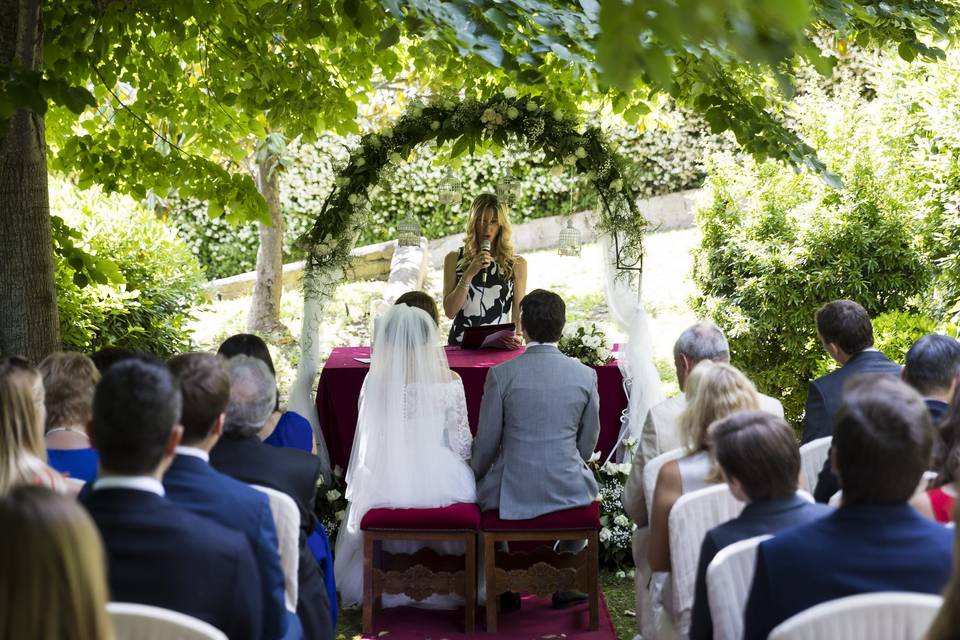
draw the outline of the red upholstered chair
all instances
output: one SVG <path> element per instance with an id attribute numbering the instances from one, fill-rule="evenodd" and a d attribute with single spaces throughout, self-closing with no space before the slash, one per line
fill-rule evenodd
<path id="1" fill-rule="evenodd" d="M 508 591 L 533 593 L 539 596 L 548 596 L 555 592 L 576 590 L 587 593 L 590 610 L 589 630 L 597 630 L 599 625 L 599 543 L 598 532 L 600 528 L 599 503 L 594 503 L 588 506 L 556 512 L 528 520 L 501 520 L 498 511 L 483 512 L 481 524 L 484 549 L 484 571 L 486 587 L 486 632 L 496 632 L 498 595 Z M 552 547 L 540 546 L 531 552 L 497 551 L 497 542 L 531 542 L 548 540 L 587 540 L 587 547 L 579 553 L 553 551 Z"/>
<path id="2" fill-rule="evenodd" d="M 480 510 L 475 504 L 458 503 L 443 508 L 413 509 L 371 509 L 361 519 L 361 529 L 364 533 L 362 628 L 364 634 L 373 634 L 373 617 L 380 606 L 382 594 L 404 594 L 419 602 L 434 594 L 459 594 L 465 598 L 464 626 L 467 633 L 474 631 L 476 612 L 476 537 L 480 524 Z M 465 556 L 441 555 L 429 549 L 422 549 L 412 554 L 391 554 L 382 551 L 382 543 L 387 540 L 463 542 L 465 550 Z"/>

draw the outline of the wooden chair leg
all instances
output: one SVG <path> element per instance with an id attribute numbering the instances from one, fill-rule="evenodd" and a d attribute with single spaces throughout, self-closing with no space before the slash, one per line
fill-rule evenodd
<path id="1" fill-rule="evenodd" d="M 598 534 L 595 530 L 588 535 L 587 542 L 588 582 L 589 588 L 588 593 L 590 609 L 589 628 L 592 632 L 598 630 L 599 626 L 599 543 Z"/>
<path id="2" fill-rule="evenodd" d="M 373 612 L 374 602 L 373 569 L 374 541 L 373 536 L 368 532 L 363 532 L 364 553 L 363 558 L 363 589 L 362 612 L 362 630 L 365 635 L 373 634 Z"/>
<path id="3" fill-rule="evenodd" d="M 495 554 L 494 535 L 483 533 L 484 555 L 484 571 L 486 591 L 486 631 L 494 634 L 497 630 L 497 587 L 495 577 Z"/>
<path id="4" fill-rule="evenodd" d="M 465 599 L 465 633 L 473 633 L 475 630 L 477 590 L 477 542 L 475 534 L 469 534 L 465 539 L 465 583 L 464 587 Z"/>

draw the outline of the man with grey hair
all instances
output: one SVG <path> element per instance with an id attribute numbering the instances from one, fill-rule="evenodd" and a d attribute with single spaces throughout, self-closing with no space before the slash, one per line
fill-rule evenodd
<path id="1" fill-rule="evenodd" d="M 328 639 L 335 637 L 329 599 L 325 591 L 322 572 L 307 544 L 307 539 L 316 524 L 312 509 L 320 470 L 319 459 L 299 449 L 273 447 L 260 441 L 258 434 L 276 406 L 276 381 L 264 361 L 245 355 L 236 355 L 225 362 L 230 379 L 230 398 L 225 412 L 224 433 L 210 453 L 210 463 L 215 469 L 246 483 L 269 487 L 287 494 L 297 503 L 301 526 L 298 577 L 299 596 L 297 610 L 306 638 Z"/>
<path id="2" fill-rule="evenodd" d="M 640 597 L 646 587 L 649 570 L 647 555 L 648 515 L 644 496 L 643 471 L 648 462 L 661 454 L 680 447 L 679 418 L 688 403 L 684 392 L 689 374 L 699 362 L 706 360 L 729 364 L 730 356 L 728 341 L 720 328 L 710 321 L 701 321 L 683 330 L 674 345 L 674 360 L 680 393 L 651 407 L 646 416 L 641 436 L 640 449 L 634 457 L 632 467 L 622 494 L 622 500 L 626 513 L 639 525 L 633 535 L 632 548 L 636 569 L 636 582 L 638 626 L 641 609 Z M 758 392 L 760 409 L 781 418 L 784 414 L 781 402 Z"/>

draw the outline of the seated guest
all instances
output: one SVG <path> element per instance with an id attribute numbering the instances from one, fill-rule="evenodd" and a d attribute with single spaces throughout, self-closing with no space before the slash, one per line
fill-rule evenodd
<path id="1" fill-rule="evenodd" d="M 133 351 L 124 347 L 108 346 L 102 348 L 91 355 L 91 359 L 100 373 L 103 374 L 106 369 L 119 361 L 134 357 L 138 354 Z"/>
<path id="2" fill-rule="evenodd" d="M 435 324 L 439 325 L 439 315 L 438 308 L 434 299 L 428 294 L 422 291 L 414 290 L 403 294 L 396 299 L 394 304 L 398 305 L 402 304 L 423 310 L 433 319 Z"/>
<path id="3" fill-rule="evenodd" d="M 950 579 L 943 596 L 943 603 L 937 615 L 933 621 L 925 636 L 925 640 L 955 640 L 957 636 L 957 631 L 960 627 L 960 527 L 957 526 L 960 513 L 954 511 L 954 540 L 953 565 Z"/>
<path id="4" fill-rule="evenodd" d="M 172 462 L 163 477 L 163 484 L 168 498 L 177 505 L 245 535 L 252 548 L 259 570 L 264 618 L 263 639 L 283 638 L 291 625 L 289 637 L 299 637 L 303 634 L 294 614 L 287 614 L 284 597 L 284 577 L 280 562 L 277 535 L 267 495 L 214 469 L 209 464 L 209 452 L 222 435 L 224 415 L 230 393 L 229 378 L 220 357 L 204 353 L 189 353 L 176 356 L 169 361 L 170 370 L 179 380 L 183 402 L 180 422 L 183 427 L 183 437 Z"/>
<path id="5" fill-rule="evenodd" d="M 45 421 L 44 390 L 42 379 L 38 371 L 25 359 L 18 357 L 0 358 L 0 451 L 0 495 L 6 493 L 14 486 L 20 484 L 41 485 L 62 493 L 66 491 L 66 486 L 60 474 L 46 464 L 46 451 L 43 440 L 43 426 Z"/>
<path id="6" fill-rule="evenodd" d="M 107 593 L 103 551 L 97 531 L 88 514 L 72 498 L 58 495 L 42 487 L 19 486 L 0 500 L 0 530 L 4 544 L 0 544 L 0 637 L 14 639 L 102 640 L 112 638 L 112 629 L 106 609 Z"/>
<path id="7" fill-rule="evenodd" d="M 938 428 L 939 436 L 936 440 L 933 469 L 938 473 L 929 490 L 918 492 L 911 500 L 911 504 L 924 516 L 944 524 L 952 521 L 957 497 L 957 483 L 960 479 L 960 392 L 954 398 L 952 406 Z"/>
<path id="8" fill-rule="evenodd" d="M 300 541 L 298 573 L 298 600 L 297 612 L 306 638 L 315 639 L 332 638 L 334 628 L 331 615 L 331 606 L 335 606 L 325 591 L 323 574 L 307 543 L 307 538 L 316 526 L 312 510 L 320 471 L 320 463 L 316 457 L 302 450 L 268 446 L 258 438 L 258 434 L 273 412 L 275 405 L 276 383 L 264 361 L 245 355 L 236 355 L 225 362 L 230 380 L 230 398 L 226 410 L 222 436 L 210 452 L 210 462 L 214 468 L 243 482 L 269 487 L 285 493 L 294 500 L 300 513 Z"/>
<path id="9" fill-rule="evenodd" d="M 316 446 L 313 429 L 306 418 L 293 411 L 280 412 L 279 393 L 277 389 L 274 409 L 257 436 L 267 444 L 277 447 L 297 448 L 312 453 L 316 453 Z M 272 376 L 276 377 L 273 361 L 266 343 L 255 334 L 237 334 L 230 337 L 221 344 L 217 353 L 227 359 L 241 354 L 257 358 L 266 364 Z"/>
<path id="10" fill-rule="evenodd" d="M 882 374 L 859 376 L 848 383 L 843 402 L 835 416 L 832 463 L 843 491 L 842 506 L 830 515 L 783 532 L 759 545 L 756 568 L 745 615 L 745 639 L 765 639 L 773 628 L 791 616 L 820 603 L 856 594 L 884 591 L 901 591 L 940 594 L 949 579 L 952 551 L 952 531 L 921 517 L 907 503 L 928 464 L 933 438 L 930 416 L 919 394 L 898 380 Z"/>
<path id="11" fill-rule="evenodd" d="M 98 452 L 91 448 L 85 427 L 91 418 L 93 394 L 100 375 L 92 360 L 79 353 L 56 352 L 50 355 L 41 362 L 39 369 L 42 375 L 45 393 L 46 425 L 45 440 L 49 465 L 67 476 L 89 482 L 97 477 Z"/>
<path id="12" fill-rule="evenodd" d="M 344 603 L 360 603 L 363 595 L 363 532 L 360 527 L 361 520 L 370 508 L 436 508 L 458 503 L 474 503 L 476 496 L 475 480 L 468 462 L 472 442 L 462 381 L 449 368 L 435 322 L 421 309 L 398 304 L 390 308 L 379 323 L 369 371 L 361 392 L 357 429 L 346 477 L 347 514 L 338 534 L 335 554 L 338 587 Z M 386 550 L 392 553 L 412 553 L 426 545 L 386 542 Z M 426 544 L 441 553 L 464 553 L 460 543 L 459 549 Z M 460 605 L 445 598 L 443 606 L 433 598 L 427 605 L 439 608 Z"/>
<path id="13" fill-rule="evenodd" d="M 668 523 L 670 510 L 681 495 L 704 488 L 722 480 L 710 454 L 707 435 L 711 423 L 739 411 L 759 409 L 758 395 L 752 382 L 737 369 L 728 364 L 703 361 L 694 369 L 688 382 L 691 394 L 689 403 L 679 419 L 686 456 L 666 463 L 660 468 L 653 496 L 648 555 L 648 562 L 652 571 L 671 571 Z M 639 527 L 647 522 L 637 522 Z"/>
<path id="14" fill-rule="evenodd" d="M 800 458 L 793 430 L 781 419 L 764 412 L 742 411 L 714 423 L 708 428 L 711 450 L 733 495 L 747 504 L 738 517 L 707 532 L 700 551 L 690 631 L 690 640 L 709 640 L 714 637 L 706 584 L 707 568 L 720 550 L 736 542 L 764 534 L 771 534 L 825 516 L 832 511 L 828 506 L 810 503 L 797 495 Z"/>
<path id="15" fill-rule="evenodd" d="M 936 427 L 946 415 L 960 380 L 960 342 L 948 336 L 939 334 L 927 334 L 915 342 L 907 352 L 901 378 L 922 395 L 931 417 L 932 422 Z"/>
<path id="16" fill-rule="evenodd" d="M 522 355 L 489 369 L 485 383 L 477 431 L 472 447 L 471 466 L 477 478 L 477 501 L 483 511 L 499 510 L 500 519 L 525 520 L 558 511 L 591 505 L 598 497 L 598 485 L 586 462 L 593 453 L 599 434 L 597 374 L 593 369 L 561 353 L 557 347 L 565 322 L 565 304 L 558 294 L 538 289 L 527 294 L 520 303 L 520 326 L 528 347 Z M 583 547 L 581 542 L 563 543 L 564 549 L 576 551 Z M 562 595 L 553 602 L 558 608 L 571 603 Z M 508 608 L 518 607 L 519 598 L 507 597 Z"/>
<path id="17" fill-rule="evenodd" d="M 811 382 L 809 386 L 804 418 L 802 443 L 833 435 L 833 416 L 842 402 L 844 385 L 852 376 L 868 373 L 877 373 L 893 376 L 901 375 L 901 367 L 875 348 L 872 324 L 866 311 L 861 305 L 849 300 L 838 300 L 826 304 L 817 311 L 815 316 L 818 339 L 823 347 L 833 360 L 840 364 L 840 368 Z M 819 475 L 814 494 L 816 501 L 826 503 L 840 489 L 831 468 L 829 456 Z"/>
<path id="18" fill-rule="evenodd" d="M 166 498 L 160 479 L 172 460 L 183 430 L 176 425 L 181 409 L 181 396 L 178 384 L 164 365 L 135 358 L 113 364 L 104 374 L 95 392 L 90 436 L 100 455 L 100 476 L 80 498 L 99 529 L 107 554 L 111 600 L 145 604 L 174 610 L 204 620 L 227 634 L 230 639 L 261 639 L 262 617 L 260 577 L 249 543 L 243 535 L 179 507 Z"/>

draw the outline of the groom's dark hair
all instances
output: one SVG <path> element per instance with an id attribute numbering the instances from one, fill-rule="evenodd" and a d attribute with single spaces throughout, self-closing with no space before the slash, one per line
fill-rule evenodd
<path id="1" fill-rule="evenodd" d="M 522 326 L 531 340 L 543 343 L 556 342 L 560 339 L 565 323 L 565 304 L 560 296 L 552 292 L 541 289 L 536 289 L 526 294 L 520 304 L 521 320 Z"/>

